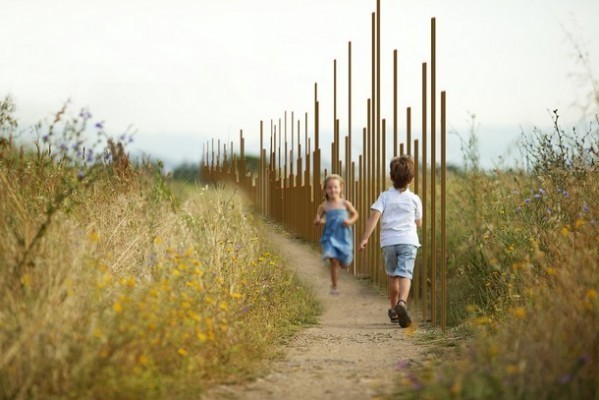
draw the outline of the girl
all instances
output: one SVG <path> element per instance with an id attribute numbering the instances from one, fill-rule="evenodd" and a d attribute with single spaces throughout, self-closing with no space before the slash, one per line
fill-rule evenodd
<path id="1" fill-rule="evenodd" d="M 346 269 L 353 259 L 353 249 L 352 232 L 350 226 L 358 220 L 358 213 L 352 204 L 343 198 L 343 180 L 341 176 L 334 174 L 327 176 L 323 184 L 323 188 L 326 200 L 319 206 L 314 222 L 315 225 L 326 223 L 321 237 L 322 255 L 323 259 L 329 259 L 331 268 L 331 278 L 332 284 L 330 293 L 336 295 L 339 293 L 337 288 L 338 274 L 339 267 Z"/>

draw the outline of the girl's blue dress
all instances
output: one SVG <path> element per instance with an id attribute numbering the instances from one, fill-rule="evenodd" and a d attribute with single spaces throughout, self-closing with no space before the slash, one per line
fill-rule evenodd
<path id="1" fill-rule="evenodd" d="M 346 209 L 333 209 L 326 212 L 326 223 L 320 241 L 322 248 L 322 259 L 336 258 L 343 266 L 347 266 L 353 261 L 353 247 L 352 232 L 351 228 L 344 226 L 342 222 L 350 217 Z"/>

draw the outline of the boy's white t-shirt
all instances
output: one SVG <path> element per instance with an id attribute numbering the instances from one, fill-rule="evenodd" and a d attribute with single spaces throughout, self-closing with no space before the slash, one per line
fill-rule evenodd
<path id="1" fill-rule="evenodd" d="M 381 247 L 399 244 L 410 244 L 420 247 L 420 244 L 417 232 L 417 227 L 415 221 L 422 218 L 422 204 L 419 197 L 408 189 L 402 192 L 392 187 L 386 191 L 381 193 L 376 201 L 372 204 L 371 209 L 381 212 Z"/>

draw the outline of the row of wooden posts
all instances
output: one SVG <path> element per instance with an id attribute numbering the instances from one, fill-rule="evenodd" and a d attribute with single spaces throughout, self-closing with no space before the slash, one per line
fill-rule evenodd
<path id="1" fill-rule="evenodd" d="M 411 106 L 406 109 L 405 135 L 401 140 L 399 134 L 397 102 L 397 49 L 393 53 L 393 116 L 392 133 L 388 129 L 387 121 L 380 116 L 380 0 L 377 0 L 377 11 L 372 13 L 372 64 L 371 75 L 372 95 L 366 102 L 367 126 L 363 126 L 359 140 L 352 135 L 351 117 L 352 113 L 352 46 L 348 42 L 348 131 L 342 141 L 337 114 L 337 60 L 334 61 L 334 104 L 333 139 L 330 146 L 330 169 L 322 168 L 322 150 L 320 140 L 320 129 L 318 85 L 314 84 L 314 108 L 311 133 L 308 112 L 301 116 L 285 112 L 282 119 L 270 120 L 270 133 L 265 144 L 264 122 L 259 123 L 260 144 L 257 169 L 248 172 L 244 133 L 240 131 L 238 153 L 234 152 L 234 145 L 212 140 L 204 145 L 201 178 L 211 183 L 234 181 L 247 192 L 257 211 L 279 222 L 308 241 L 318 244 L 323 228 L 312 223 L 319 205 L 324 200 L 322 182 L 329 173 L 342 175 L 345 181 L 345 197 L 353 203 L 361 216 L 354 226 L 354 261 L 349 271 L 357 277 L 370 279 L 381 288 L 387 288 L 387 281 L 380 249 L 380 223 L 365 252 L 357 249 L 372 204 L 381 192 L 389 187 L 389 160 L 395 156 L 405 154 L 413 156 L 416 167 L 416 176 L 411 189 L 421 197 L 423 204 L 423 223 L 419 233 L 422 246 L 418 254 L 410 299 L 411 307 L 419 309 L 421 319 L 446 330 L 446 235 L 445 231 L 446 113 L 446 93 L 440 92 L 440 144 L 437 143 L 436 76 L 436 33 L 435 18 L 431 19 L 430 89 L 427 82 L 428 63 L 421 63 L 422 95 L 421 133 L 419 139 L 412 139 L 412 119 Z M 352 146 L 361 145 L 361 152 L 356 160 L 352 159 Z M 438 148 L 440 152 L 440 167 L 437 163 Z M 393 143 L 386 143 L 391 134 Z"/>

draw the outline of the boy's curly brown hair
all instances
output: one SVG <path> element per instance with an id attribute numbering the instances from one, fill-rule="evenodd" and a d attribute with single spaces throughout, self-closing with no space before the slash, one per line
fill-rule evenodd
<path id="1" fill-rule="evenodd" d="M 394 188 L 399 189 L 406 189 L 414 177 L 414 164 L 413 160 L 410 156 L 406 155 L 401 156 L 393 158 L 390 163 L 390 176 L 393 183 Z"/>

